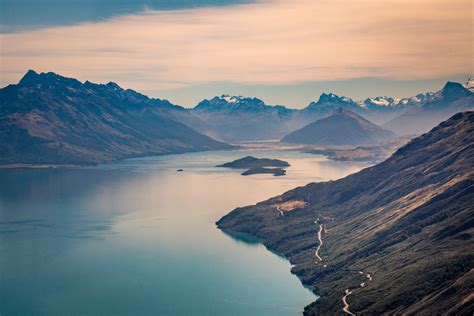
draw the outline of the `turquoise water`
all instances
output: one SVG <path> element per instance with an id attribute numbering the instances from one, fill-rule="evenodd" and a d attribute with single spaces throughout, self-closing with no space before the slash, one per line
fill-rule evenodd
<path id="1" fill-rule="evenodd" d="M 88 168 L 28 170 L 0 170 L 0 315 L 131 315 L 299 315 L 303 307 L 315 299 L 314 295 L 302 286 L 298 279 L 290 273 L 290 264 L 283 258 L 266 250 L 261 244 L 236 239 L 215 228 L 215 221 L 236 207 L 254 203 L 308 182 L 339 178 L 367 165 L 344 162 L 332 162 L 318 156 L 284 151 L 246 151 L 196 153 L 135 159 Z M 249 154 L 254 156 L 286 159 L 291 165 L 285 178 L 262 175 L 243 177 L 236 171 L 212 167 Z"/>

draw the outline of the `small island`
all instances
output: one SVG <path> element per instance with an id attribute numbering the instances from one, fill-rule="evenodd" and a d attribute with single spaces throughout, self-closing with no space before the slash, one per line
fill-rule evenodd
<path id="1" fill-rule="evenodd" d="M 282 176 L 286 174 L 285 168 L 291 166 L 288 162 L 281 160 L 277 159 L 261 158 L 257 158 L 252 156 L 249 156 L 239 159 L 220 165 L 215 167 L 222 167 L 236 169 L 248 169 L 241 174 L 244 176 L 256 174 L 272 174 L 275 176 Z"/>
<path id="2" fill-rule="evenodd" d="M 286 175 L 286 170 L 281 168 L 271 168 L 260 167 L 256 168 L 253 168 L 249 169 L 241 174 L 242 175 L 244 176 L 256 174 L 272 174 L 275 176 L 282 176 Z"/>

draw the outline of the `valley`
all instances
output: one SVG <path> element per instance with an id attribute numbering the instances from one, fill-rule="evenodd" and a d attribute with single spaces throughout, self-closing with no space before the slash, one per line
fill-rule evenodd
<path id="1" fill-rule="evenodd" d="M 54 315 L 87 316 L 118 315 L 229 316 L 474 316 L 474 127 L 473 0 L 428 1 L 200 0 L 0 0 L 0 316 Z"/>

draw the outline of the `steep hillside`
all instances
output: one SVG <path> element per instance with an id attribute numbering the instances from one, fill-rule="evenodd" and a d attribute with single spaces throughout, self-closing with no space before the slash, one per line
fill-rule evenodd
<path id="1" fill-rule="evenodd" d="M 0 163 L 62 164 L 67 163 L 87 164 L 128 157 L 229 148 L 229 145 L 214 140 L 174 120 L 181 112 L 186 113 L 185 109 L 176 106 L 165 100 L 151 99 L 132 90 L 125 90 L 111 82 L 107 84 L 82 83 L 74 79 L 63 77 L 53 73 L 37 73 L 30 70 L 18 84 L 8 86 L 0 90 Z"/>
<path id="2" fill-rule="evenodd" d="M 342 145 L 362 145 L 373 144 L 390 139 L 394 133 L 385 130 L 370 122 L 353 112 L 347 110 L 339 109 L 333 114 L 326 118 L 314 122 L 302 128 L 291 133 L 283 138 L 281 142 L 303 144 L 328 145 L 337 146 Z"/>
<path id="3" fill-rule="evenodd" d="M 237 208 L 217 222 L 218 228 L 252 235 L 262 239 L 265 245 L 285 255 L 293 265 L 292 272 L 299 276 L 304 284 L 312 287 L 321 298 L 305 308 L 305 315 L 343 315 L 349 313 L 361 315 L 399 314 L 424 315 L 472 315 L 474 311 L 473 283 L 474 275 L 474 111 L 457 114 L 425 134 L 411 141 L 382 163 L 336 181 L 309 184 L 252 206 Z M 294 205 L 281 213 L 281 205 Z"/>

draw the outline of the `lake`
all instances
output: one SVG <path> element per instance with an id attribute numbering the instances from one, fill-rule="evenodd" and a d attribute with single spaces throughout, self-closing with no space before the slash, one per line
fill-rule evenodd
<path id="1" fill-rule="evenodd" d="M 300 315 L 304 306 L 315 300 L 315 296 L 290 272 L 290 263 L 283 258 L 267 250 L 261 244 L 232 238 L 215 227 L 215 222 L 236 207 L 252 204 L 309 182 L 337 179 L 367 166 L 363 163 L 330 161 L 321 156 L 288 151 L 253 149 L 195 153 L 131 159 L 95 167 L 59 169 L 28 169 L 0 170 L 0 314 L 69 315 L 139 314 L 168 315 Z M 283 159 L 292 164 L 283 178 L 269 175 L 240 176 L 241 171 L 213 167 L 247 155 Z"/>

